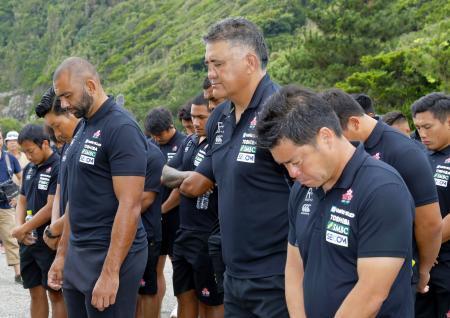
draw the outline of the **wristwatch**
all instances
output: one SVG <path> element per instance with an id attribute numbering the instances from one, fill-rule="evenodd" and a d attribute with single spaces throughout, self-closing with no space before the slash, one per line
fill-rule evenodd
<path id="1" fill-rule="evenodd" d="M 50 229 L 50 225 L 47 225 L 44 231 L 45 234 L 48 238 L 53 239 L 60 237 L 62 235 L 53 235 Z"/>

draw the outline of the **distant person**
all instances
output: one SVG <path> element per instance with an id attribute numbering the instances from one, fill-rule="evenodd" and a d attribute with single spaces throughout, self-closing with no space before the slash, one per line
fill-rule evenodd
<path id="1" fill-rule="evenodd" d="M 178 110 L 178 118 L 182 125 L 184 129 L 187 136 L 192 135 L 195 131 L 193 125 L 191 116 L 190 111 L 192 101 L 190 100 Z"/>
<path id="2" fill-rule="evenodd" d="M 369 156 L 360 143 L 356 148 L 344 137 L 338 118 L 328 103 L 313 92 L 293 86 L 286 86 L 270 98 L 261 113 L 257 127 L 259 146 L 269 148 L 276 161 L 286 167 L 291 177 L 298 181 L 293 187 L 289 201 L 289 225 L 288 252 L 286 266 L 286 298 L 291 317 L 413 317 L 413 304 L 411 294 L 412 229 L 414 210 L 413 200 L 402 178 L 394 168 Z"/>
<path id="3" fill-rule="evenodd" d="M 137 123 L 125 109 L 117 105 L 113 97 L 109 97 L 103 89 L 100 77 L 93 65 L 84 59 L 71 56 L 60 64 L 53 75 L 53 85 L 62 107 L 84 121 L 84 125 L 75 136 L 65 154 L 67 163 L 68 198 L 63 235 L 58 246 L 56 258 L 49 272 L 49 285 L 54 289 L 62 287 L 69 317 L 113 317 L 134 318 L 140 281 L 145 269 L 147 258 L 147 243 L 146 234 L 140 217 L 146 170 L 147 142 Z"/>
<path id="4" fill-rule="evenodd" d="M 161 190 L 162 200 L 162 205 L 161 209 L 162 217 L 161 221 L 162 225 L 162 239 L 160 253 L 161 255 L 159 259 L 157 268 L 158 278 L 158 297 L 161 304 L 165 294 L 166 286 L 164 275 L 164 270 L 167 254 L 172 258 L 173 252 L 173 246 L 176 234 L 179 228 L 179 209 L 180 195 L 178 189 L 170 189 L 164 186 Z M 144 124 L 146 135 L 152 138 L 160 148 L 160 149 L 168 162 L 173 158 L 187 136 L 176 130 L 174 124 L 172 114 L 166 108 L 158 107 L 151 110 L 146 117 Z"/>
<path id="5" fill-rule="evenodd" d="M 363 109 L 365 113 L 369 116 L 378 120 L 379 119 L 375 112 L 372 99 L 367 95 L 363 93 L 358 93 L 360 94 L 351 94 L 351 97 L 358 102 L 358 103 Z"/>
<path id="6" fill-rule="evenodd" d="M 3 151 L 3 138 L 1 130 L 0 130 L 0 238 L 3 244 L 6 255 L 6 260 L 8 265 L 13 267 L 15 274 L 15 281 L 18 283 L 22 283 L 20 274 L 19 257 L 19 246 L 17 240 L 11 234 L 12 229 L 15 227 L 15 211 L 14 209 L 17 203 L 17 193 L 13 196 L 7 195 L 7 189 L 2 186 L 1 185 L 13 182 L 14 178 L 17 180 L 17 185 L 21 185 L 22 170 L 18 161 L 12 153 Z M 17 144 L 17 139 L 15 139 L 15 143 Z"/>
<path id="7" fill-rule="evenodd" d="M 438 196 L 435 187 L 431 167 L 424 152 L 415 142 L 397 130 L 367 115 L 359 104 L 346 93 L 337 89 L 331 89 L 319 95 L 326 100 L 335 111 L 340 121 L 344 136 L 351 141 L 359 141 L 363 143 L 365 151 L 374 158 L 385 162 L 393 167 L 398 171 L 405 182 L 414 200 L 415 206 L 415 212 L 413 236 L 413 272 L 412 283 L 414 288 L 420 293 L 426 292 L 430 271 L 439 252 L 441 231 L 441 216 L 439 210 Z"/>
<path id="8" fill-rule="evenodd" d="M 420 136 L 422 141 L 429 151 L 429 159 L 431 163 L 434 175 L 434 179 L 439 197 L 440 210 L 443 220 L 443 224 L 440 251 L 435 265 L 431 269 L 429 285 L 429 290 L 426 294 L 418 294 L 416 304 L 416 317 L 420 318 L 437 317 L 450 317 L 450 186 L 449 182 L 450 174 L 450 95 L 442 93 L 430 93 L 414 102 L 411 107 L 414 123 Z"/>
<path id="9" fill-rule="evenodd" d="M 18 143 L 18 139 L 19 133 L 16 131 L 9 131 L 6 136 L 5 141 L 6 147 L 8 152 L 15 156 L 15 157 L 18 161 L 22 169 L 29 163 L 29 161 L 26 157 L 26 155 L 22 152 Z"/>
<path id="10" fill-rule="evenodd" d="M 215 187 L 201 196 L 192 198 L 182 195 L 180 202 L 180 229 L 177 234 L 174 244 L 174 254 L 172 259 L 173 269 L 173 283 L 174 293 L 178 301 L 178 317 L 198 318 L 199 312 L 205 312 L 205 318 L 223 317 L 223 292 L 219 291 L 215 278 L 213 265 L 208 250 L 208 240 L 214 226 L 218 220 L 217 197 L 217 190 Z M 175 155 L 164 168 L 162 182 L 173 187 L 179 186 L 190 173 L 185 173 L 194 170 L 205 157 L 208 147 L 205 127 L 211 111 L 208 106 L 208 102 L 201 93 L 192 100 L 191 115 L 195 130 L 195 134 L 187 137 Z"/>
<path id="11" fill-rule="evenodd" d="M 208 100 L 209 104 L 209 107 L 211 111 L 215 109 L 218 105 L 225 101 L 225 98 L 219 98 L 215 97 L 213 87 L 209 78 L 207 77 L 206 77 L 203 83 L 203 94 L 204 98 Z"/>
<path id="12" fill-rule="evenodd" d="M 383 122 L 392 127 L 395 128 L 406 135 L 406 136 L 410 137 L 411 133 L 411 129 L 410 129 L 408 121 L 405 115 L 402 113 L 398 111 L 393 111 L 385 114 L 381 118 Z"/>
<path id="13" fill-rule="evenodd" d="M 17 226 L 12 233 L 20 243 L 20 260 L 21 274 L 24 288 L 28 289 L 31 297 L 30 312 L 32 317 L 48 317 L 49 312 L 47 294 L 50 301 L 52 317 L 67 317 L 62 292 L 51 289 L 47 283 L 48 272 L 55 257 L 55 252 L 46 245 L 43 239 L 44 228 L 50 224 L 52 207 L 59 169 L 59 155 L 51 150 L 49 137 L 42 126 L 34 125 L 26 125 L 20 133 L 18 141 L 20 145 L 30 162 L 23 170 L 23 180 L 16 210 L 16 220 Z M 31 220 L 25 222 L 26 216 L 32 216 Z"/>

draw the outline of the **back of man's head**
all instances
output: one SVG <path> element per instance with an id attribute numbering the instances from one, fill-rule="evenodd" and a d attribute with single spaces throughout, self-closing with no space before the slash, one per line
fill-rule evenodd
<path id="1" fill-rule="evenodd" d="M 258 56 L 260 63 L 262 69 L 266 69 L 268 62 L 268 49 L 262 32 L 255 24 L 244 18 L 240 17 L 231 17 L 220 21 L 210 27 L 207 34 L 203 37 L 204 43 L 211 43 L 221 41 L 225 41 L 230 43 L 233 45 L 239 45 L 250 48 Z"/>
<path id="2" fill-rule="evenodd" d="M 53 87 L 50 87 L 44 94 L 35 109 L 35 113 L 39 118 L 43 118 L 45 115 L 49 113 L 53 113 L 58 116 L 63 114 L 66 115 L 67 111 L 61 107 L 61 103 L 59 98 L 57 98 Z"/>
<path id="3" fill-rule="evenodd" d="M 321 99 L 317 94 L 307 89 L 298 87 L 294 85 L 289 85 L 274 94 L 267 100 L 259 117 L 257 123 L 258 146 L 265 148 L 271 149 L 278 145 L 280 141 L 284 138 L 288 139 L 299 146 L 309 144 L 314 146 L 317 134 L 322 127 L 326 127 L 332 130 L 339 137 L 343 134 L 337 116 L 325 100 Z"/>
<path id="4" fill-rule="evenodd" d="M 163 107 L 158 107 L 151 110 L 148 114 L 145 120 L 144 126 L 146 131 L 152 135 L 159 135 L 163 132 L 168 130 L 173 127 L 173 119 L 172 115 L 169 110 Z"/>
<path id="5" fill-rule="evenodd" d="M 53 77 L 53 81 L 56 81 L 59 77 L 59 76 L 65 72 L 69 72 L 67 73 L 70 74 L 70 79 L 80 81 L 82 82 L 88 79 L 93 79 L 100 83 L 100 77 L 94 66 L 90 62 L 85 59 L 78 57 L 70 57 L 65 60 L 59 65 L 54 73 Z"/>
<path id="6" fill-rule="evenodd" d="M 450 95 L 445 94 L 440 92 L 433 92 L 422 97 L 416 101 L 412 104 L 411 109 L 414 118 L 416 114 L 428 111 L 433 114 L 435 118 L 442 122 L 446 121 L 450 113 Z"/>
<path id="7" fill-rule="evenodd" d="M 350 117 L 356 116 L 357 117 L 361 117 L 365 115 L 365 111 L 350 95 L 338 89 L 330 89 L 318 95 L 326 100 L 338 116 L 342 129 L 346 130 Z"/>
<path id="8" fill-rule="evenodd" d="M 362 107 L 364 111 L 367 115 L 373 116 L 375 115 L 375 111 L 373 105 L 372 99 L 367 95 L 363 93 L 358 93 L 360 94 L 351 94 L 351 97 L 358 102 L 358 104 Z"/>
<path id="9" fill-rule="evenodd" d="M 192 100 L 189 100 L 189 101 L 179 108 L 177 116 L 180 122 L 183 120 L 187 121 L 191 120 L 191 118 L 190 109 L 192 104 Z"/>
<path id="10" fill-rule="evenodd" d="M 407 123 L 407 118 L 402 112 L 398 111 L 392 111 L 385 114 L 380 119 L 388 125 L 391 126 L 396 123 L 398 122 L 402 122 L 406 121 Z"/>

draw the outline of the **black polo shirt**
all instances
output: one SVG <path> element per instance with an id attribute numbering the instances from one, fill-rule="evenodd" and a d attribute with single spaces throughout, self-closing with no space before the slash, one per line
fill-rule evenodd
<path id="1" fill-rule="evenodd" d="M 243 279 L 283 275 L 286 257 L 288 224 L 287 209 L 289 193 L 289 187 L 285 177 L 285 169 L 276 163 L 268 150 L 256 147 L 257 140 L 255 127 L 258 113 L 261 109 L 263 104 L 279 87 L 266 75 L 260 82 L 246 110 L 242 114 L 240 120 L 237 124 L 233 104 L 227 101 L 218 106 L 210 116 L 207 126 L 207 134 L 210 147 L 208 154 L 196 170 L 216 182 L 218 189 L 219 205 L 219 218 L 222 237 L 222 246 L 223 258 L 227 268 L 227 274 L 234 277 Z"/>
<path id="2" fill-rule="evenodd" d="M 186 136 L 177 130 L 173 137 L 169 141 L 169 142 L 163 145 L 159 145 L 161 151 L 165 157 L 167 162 L 171 160 L 175 155 L 182 144 L 186 137 Z M 166 201 L 170 195 L 172 189 L 164 186 L 162 186 L 162 204 Z M 177 213 L 179 210 L 179 206 L 176 207 L 167 212 L 165 215 L 168 213 Z"/>
<path id="3" fill-rule="evenodd" d="M 180 229 L 210 233 L 214 225 L 218 218 L 217 211 L 217 191 L 215 187 L 212 192 L 208 194 L 208 205 L 206 210 L 197 209 L 197 202 L 198 198 L 192 198 L 181 195 L 180 200 L 180 205 L 179 209 L 180 213 Z M 193 171 L 203 160 L 209 146 L 206 139 L 199 143 L 199 137 L 195 134 L 187 137 L 179 149 L 176 155 L 169 161 L 168 165 L 181 171 Z"/>
<path id="4" fill-rule="evenodd" d="M 108 248 L 110 244 L 112 227 L 118 207 L 118 201 L 114 193 L 112 176 L 146 176 L 147 151 L 147 142 L 139 127 L 127 111 L 116 104 L 113 98 L 108 98 L 91 118 L 85 121 L 84 127 L 75 137 L 66 158 L 68 172 L 67 177 L 70 181 L 68 185 L 71 234 L 71 244 L 78 246 L 94 246 Z M 141 221 L 139 223 L 135 239 L 130 249 L 131 252 L 137 251 L 147 246 L 146 234 Z"/>
<path id="5" fill-rule="evenodd" d="M 440 209 L 442 218 L 446 217 L 449 213 L 450 209 L 450 186 L 449 182 L 450 176 L 450 145 L 442 150 L 438 151 L 429 151 L 429 158 L 433 169 L 435 182 L 439 198 Z M 450 291 L 450 241 L 443 243 L 440 250 L 438 258 L 438 264 L 433 267 L 431 273 L 431 280 L 435 283 Z"/>
<path id="6" fill-rule="evenodd" d="M 47 204 L 48 195 L 54 195 L 56 191 L 57 180 L 59 171 L 59 156 L 55 151 L 45 162 L 40 165 L 36 165 L 30 162 L 26 166 L 23 171 L 22 185 L 21 188 L 20 193 L 26 197 L 26 211 L 31 210 L 34 215 Z M 50 224 L 50 222 L 42 225 L 36 229 L 39 239 L 42 239 L 43 233 L 46 226 Z"/>
<path id="7" fill-rule="evenodd" d="M 59 202 L 60 216 L 64 215 L 66 207 L 68 200 L 68 189 L 67 182 L 68 184 L 67 175 L 67 163 L 66 165 L 67 152 L 71 147 L 72 143 L 69 144 L 65 143 L 62 148 L 61 151 L 60 167 L 58 176 L 58 180 L 57 182 L 60 187 L 60 195 Z M 84 125 L 84 121 L 80 120 L 75 129 L 74 134 L 74 138 L 78 132 Z"/>
<path id="8" fill-rule="evenodd" d="M 434 184 L 431 167 L 427 159 L 426 152 L 414 141 L 395 129 L 380 121 L 378 121 L 374 129 L 364 144 L 365 150 L 374 158 L 386 162 L 397 170 L 405 182 L 415 202 L 415 206 L 418 207 L 428 204 L 438 202 L 438 196 Z M 415 236 L 413 236 L 413 257 L 415 261 L 413 266 L 414 272 L 412 282 L 417 283 L 419 276 L 418 270 L 419 266 L 419 259 Z"/>
<path id="9" fill-rule="evenodd" d="M 161 211 L 162 197 L 160 192 L 161 190 L 161 178 L 162 170 L 166 161 L 164 156 L 160 150 L 151 140 L 147 140 L 148 147 L 147 158 L 147 166 L 144 191 L 147 192 L 153 192 L 157 194 L 153 202 L 147 210 L 147 211 L 142 214 L 142 219 L 144 227 L 147 233 L 147 239 L 150 241 L 160 242 L 162 240 L 161 225 Z"/>
<path id="10" fill-rule="evenodd" d="M 289 203 L 289 243 L 299 247 L 305 270 L 303 286 L 306 313 L 308 317 L 333 317 L 346 297 L 358 281 L 357 264 L 358 258 L 378 257 L 400 257 L 406 259 L 392 287 L 388 297 L 383 304 L 377 316 L 384 317 L 412 317 L 411 276 L 411 244 L 414 204 L 405 184 L 395 169 L 382 162 L 372 159 L 360 145 L 346 166 L 336 184 L 326 193 L 320 188 L 301 187 L 297 182 L 293 188 Z"/>
<path id="11" fill-rule="evenodd" d="M 395 129 L 380 121 L 378 121 L 374 129 L 367 139 L 364 143 L 365 150 L 373 157 L 387 163 L 396 169 L 401 175 L 414 199 L 416 208 L 431 203 L 438 202 L 438 197 L 433 180 L 431 167 L 423 150 L 416 143 L 406 136 Z"/>

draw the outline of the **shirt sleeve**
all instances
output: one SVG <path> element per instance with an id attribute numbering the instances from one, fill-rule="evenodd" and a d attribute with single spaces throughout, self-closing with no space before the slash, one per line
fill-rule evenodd
<path id="1" fill-rule="evenodd" d="M 208 151 L 204 158 L 195 170 L 197 172 L 201 174 L 209 179 L 214 182 L 215 180 L 212 165 L 212 158 L 210 152 L 211 151 Z"/>
<path id="2" fill-rule="evenodd" d="M 149 154 L 148 158 L 146 175 L 144 189 L 145 192 L 152 192 L 159 193 L 161 188 L 161 180 L 160 182 L 163 167 L 165 162 L 164 157 L 160 150 L 155 147 L 153 148 L 149 148 Z"/>
<path id="3" fill-rule="evenodd" d="M 25 174 L 26 176 L 26 172 L 28 168 L 28 163 L 24 168 L 21 183 L 20 190 L 20 194 L 25 196 L 25 192 L 24 185 L 26 177 Z"/>
<path id="4" fill-rule="evenodd" d="M 171 158 L 167 164 L 169 166 L 176 169 L 180 170 L 182 167 L 183 159 L 185 150 L 187 143 L 190 139 L 190 137 L 187 137 L 183 142 L 181 146 L 178 149 L 175 155 Z"/>
<path id="5" fill-rule="evenodd" d="M 428 159 L 424 153 L 418 146 L 414 145 L 414 148 L 412 147 L 402 153 L 402 157 L 397 160 L 395 167 L 404 180 L 414 200 L 416 208 L 428 204 L 438 202 L 438 197 L 436 187 L 434 181 L 432 169 Z"/>
<path id="6" fill-rule="evenodd" d="M 18 161 L 16 157 L 12 155 L 9 156 L 11 160 L 10 160 L 12 168 L 14 174 L 18 173 L 22 170 Z"/>
<path id="7" fill-rule="evenodd" d="M 378 188 L 370 194 L 369 198 L 366 202 L 362 204 L 360 214 L 358 218 L 358 231 L 357 235 L 358 247 L 358 257 L 400 257 L 405 258 L 412 249 L 412 245 L 411 241 L 412 237 L 413 219 L 414 209 L 412 199 L 408 191 L 402 184 L 390 183 Z"/>
<path id="8" fill-rule="evenodd" d="M 112 176 L 146 176 L 147 158 L 147 144 L 143 135 L 137 126 L 136 126 L 127 123 L 122 125 L 109 136 L 110 138 L 107 142 L 107 154 L 109 161 Z"/>
<path id="9" fill-rule="evenodd" d="M 48 195 L 55 195 L 57 186 L 57 182 L 59 173 L 59 168 L 60 166 L 58 161 L 57 164 L 53 165 L 51 175 L 49 184 L 48 189 Z"/>

